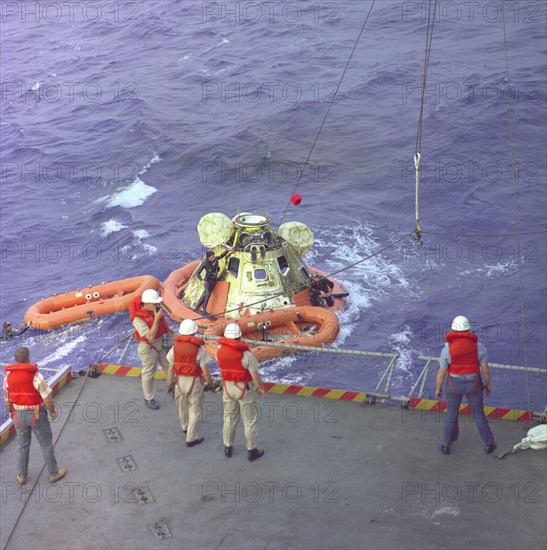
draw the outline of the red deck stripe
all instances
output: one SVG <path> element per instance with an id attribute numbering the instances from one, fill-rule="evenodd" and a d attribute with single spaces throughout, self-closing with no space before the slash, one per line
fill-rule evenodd
<path id="1" fill-rule="evenodd" d="M 123 376 L 127 374 L 133 367 L 127 366 L 119 366 L 115 374 L 119 376 Z"/>
<path id="2" fill-rule="evenodd" d="M 349 401 L 353 400 L 358 396 L 359 392 L 347 391 L 338 399 L 343 400 L 345 400 Z"/>
<path id="3" fill-rule="evenodd" d="M 324 388 L 317 388 L 311 395 L 315 397 L 323 397 L 332 390 Z"/>
<path id="4" fill-rule="evenodd" d="M 511 411 L 511 409 L 501 408 L 496 408 L 490 412 L 487 416 L 489 418 L 498 419 L 502 419 L 505 415 Z"/>
<path id="5" fill-rule="evenodd" d="M 302 386 L 294 385 L 290 385 L 284 392 L 284 394 L 295 395 L 297 395 L 300 391 L 302 388 Z"/>
<path id="6" fill-rule="evenodd" d="M 470 415 L 471 413 L 471 409 L 470 405 L 466 405 L 460 410 L 460 414 L 465 415 Z"/>
<path id="7" fill-rule="evenodd" d="M 517 421 L 532 421 L 533 419 L 533 414 L 529 411 L 527 411 L 525 412 L 517 418 Z"/>

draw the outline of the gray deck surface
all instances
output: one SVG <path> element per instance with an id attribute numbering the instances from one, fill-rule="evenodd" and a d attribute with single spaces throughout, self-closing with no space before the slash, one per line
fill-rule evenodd
<path id="1" fill-rule="evenodd" d="M 8 548 L 222 548 L 545 548 L 547 544 L 546 509 L 546 452 L 526 450 L 499 460 L 485 454 L 482 442 L 469 418 L 462 418 L 460 440 L 446 457 L 438 450 L 443 417 L 380 404 L 364 407 L 356 403 L 301 397 L 269 395 L 262 402 L 258 436 L 267 454 L 253 464 L 247 461 L 241 424 L 232 459 L 224 458 L 221 438 L 220 395 L 206 394 L 206 422 L 199 428 L 205 443 L 186 449 L 174 403 L 167 397 L 165 381 L 156 381 L 161 409 L 153 412 L 144 406 L 139 379 L 105 376 L 87 380 L 72 419 L 67 422 L 55 449 L 59 465 L 69 469 L 66 478 L 54 485 L 47 484 L 47 472 L 43 472 L 10 540 Z M 15 480 L 17 444 L 13 439 L 0 451 L 2 492 L 0 538 L 3 549 L 23 505 L 23 493 Z M 499 420 L 492 425 L 500 450 L 524 438 L 527 425 Z M 53 426 L 56 437 L 83 381 L 77 378 L 55 398 L 63 415 Z M 33 438 L 27 492 L 32 487 L 43 463 L 37 441 Z M 164 522 L 173 538 L 157 541 L 149 525 Z M 138 469 L 122 471 L 117 460 L 130 455 Z M 103 430 L 117 428 L 124 440 L 108 443 Z M 147 489 L 154 502 L 137 503 Z"/>

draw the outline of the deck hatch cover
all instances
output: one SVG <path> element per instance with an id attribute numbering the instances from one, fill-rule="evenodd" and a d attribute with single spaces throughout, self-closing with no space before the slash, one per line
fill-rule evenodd
<path id="1" fill-rule="evenodd" d="M 172 538 L 172 535 L 168 527 L 165 522 L 157 522 L 149 525 L 148 526 L 153 535 L 155 540 L 160 541 Z"/>
<path id="2" fill-rule="evenodd" d="M 130 454 L 126 456 L 118 457 L 116 460 L 122 472 L 131 472 L 139 469 L 134 459 Z"/>
<path id="3" fill-rule="evenodd" d="M 103 429 L 103 432 L 108 443 L 113 443 L 121 441 L 123 441 L 123 438 L 120 431 L 117 427 L 115 427 L 111 428 Z"/>
<path id="4" fill-rule="evenodd" d="M 149 488 L 145 486 L 141 487 L 136 487 L 133 492 L 132 497 L 134 497 L 136 502 L 140 505 L 145 504 L 155 503 L 155 500 Z"/>

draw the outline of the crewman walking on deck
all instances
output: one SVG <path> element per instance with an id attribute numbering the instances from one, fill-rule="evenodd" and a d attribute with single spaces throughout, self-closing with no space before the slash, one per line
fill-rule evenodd
<path id="1" fill-rule="evenodd" d="M 142 295 L 135 298 L 129 305 L 129 312 L 132 323 L 135 330 L 134 335 L 139 342 L 138 351 L 142 364 L 142 373 L 141 378 L 144 397 L 146 405 L 151 409 L 156 410 L 160 408 L 155 400 L 155 392 L 154 383 L 156 367 L 158 362 L 167 375 L 169 365 L 167 358 L 168 348 L 163 345 L 163 336 L 171 332 L 160 305 L 162 299 L 155 289 L 146 289 Z"/>
<path id="2" fill-rule="evenodd" d="M 15 363 L 4 368 L 8 375 L 4 378 L 3 393 L 6 408 L 15 425 L 19 447 L 18 452 L 18 472 L 16 479 L 22 485 L 26 483 L 28 472 L 29 457 L 32 429 L 40 445 L 49 474 L 49 482 L 54 483 L 66 476 L 66 468 L 58 468 L 54 452 L 51 427 L 47 415 L 48 410 L 52 420 L 58 418 L 52 395 L 52 390 L 39 372 L 37 364 L 30 364 L 30 353 L 28 348 L 22 347 L 15 351 Z"/>
<path id="3" fill-rule="evenodd" d="M 478 342 L 478 338 L 476 334 L 470 332 L 470 325 L 468 319 L 463 316 L 457 316 L 453 321 L 451 327 L 452 331 L 447 333 L 446 338 L 447 342 L 442 350 L 439 362 L 440 367 L 436 380 L 436 394 L 439 399 L 442 395 L 442 385 L 448 377 L 448 381 L 444 385 L 448 407 L 445 417 L 443 439 L 440 449 L 442 453 L 446 455 L 450 454 L 450 445 L 458 440 L 459 432 L 458 418 L 460 405 L 464 394 L 470 406 L 473 418 L 479 432 L 485 444 L 485 452 L 490 455 L 497 447 L 484 412 L 483 403 L 483 390 L 488 396 L 491 391 L 491 377 L 488 362 L 488 354 L 484 345 Z M 484 384 L 481 376 L 481 371 L 484 378 Z"/>
<path id="4" fill-rule="evenodd" d="M 213 381 L 207 363 L 208 356 L 204 348 L 205 341 L 195 336 L 197 326 L 193 320 L 187 319 L 181 322 L 179 329 L 179 336 L 174 337 L 174 345 L 168 353 L 167 358 L 169 363 L 168 380 L 170 392 L 174 391 L 174 395 L 179 413 L 179 418 L 182 429 L 186 434 L 186 447 L 192 447 L 203 442 L 204 438 L 198 436 L 198 425 L 202 417 L 204 391 L 201 379 L 203 373 L 207 385 L 212 389 Z"/>
<path id="5" fill-rule="evenodd" d="M 232 457 L 235 432 L 241 416 L 243 416 L 244 430 L 249 461 L 253 461 L 263 456 L 265 450 L 258 450 L 258 446 L 256 425 L 258 417 L 258 408 L 255 398 L 255 389 L 262 399 L 265 394 L 262 380 L 258 370 L 258 361 L 251 352 L 249 346 L 240 340 L 242 333 L 238 324 L 231 323 L 226 326 L 223 338 L 218 339 L 219 347 L 217 351 L 217 359 L 223 381 L 224 395 L 223 394 L 224 414 L 223 436 L 225 456 Z"/>

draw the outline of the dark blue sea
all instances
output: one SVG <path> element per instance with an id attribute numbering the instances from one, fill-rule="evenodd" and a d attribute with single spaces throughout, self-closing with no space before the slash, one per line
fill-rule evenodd
<path id="1" fill-rule="evenodd" d="M 311 227 L 316 240 L 307 262 L 331 273 L 380 250 L 415 227 L 414 153 L 419 118 L 427 24 L 427 3 L 377 0 L 319 135 L 323 121 L 371 5 L 371 1 L 203 2 L 184 0 L 87 2 L 3 2 L 1 44 L 1 281 L 1 321 L 21 322 L 28 307 L 41 298 L 93 284 L 149 273 L 164 280 L 172 270 L 204 253 L 195 227 L 203 214 L 219 211 L 233 217 L 239 210 L 270 215 L 274 224 L 295 219 Z M 506 1 L 507 79 L 501 1 L 439 1 L 424 102 L 420 202 L 423 247 L 410 238 L 336 276 L 351 293 L 348 309 L 341 314 L 340 348 L 400 353 L 391 389 L 404 396 L 424 366 L 418 355 L 438 355 L 452 317 L 464 314 L 488 350 L 491 363 L 546 367 L 546 1 Z M 52 368 L 69 363 L 75 371 L 98 359 L 129 330 L 127 316 L 121 315 L 47 333 L 30 330 L 21 339 L 1 345 L 1 362 L 10 363 L 14 349 L 24 341 L 42 367 Z M 386 363 L 363 365 L 316 358 L 285 361 L 265 367 L 268 379 L 365 390 L 373 390 Z M 528 396 L 523 373 L 495 377 L 491 401 L 523 409 Z M 530 377 L 535 410 L 545 407 L 545 377 Z M 313 151 L 297 188 L 303 203 L 285 209 L 314 143 Z M 428 232 L 469 235 L 448 236 Z"/>

